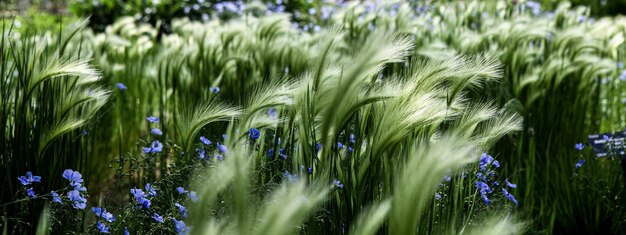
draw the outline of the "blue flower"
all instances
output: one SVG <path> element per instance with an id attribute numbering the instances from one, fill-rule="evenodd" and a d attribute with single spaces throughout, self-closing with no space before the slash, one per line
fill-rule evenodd
<path id="1" fill-rule="evenodd" d="M 36 195 L 32 187 L 28 189 L 27 189 L 26 193 L 29 198 L 35 198 L 36 196 Z"/>
<path id="2" fill-rule="evenodd" d="M 196 148 L 195 150 L 197 154 L 200 159 L 205 159 L 206 155 L 206 151 L 202 148 Z"/>
<path id="3" fill-rule="evenodd" d="M 584 161 L 586 160 L 582 159 L 574 165 L 576 166 L 574 167 L 578 168 L 582 167 L 582 165 L 586 162 Z"/>
<path id="4" fill-rule="evenodd" d="M 178 203 L 175 203 L 175 205 L 179 210 L 180 213 L 183 218 L 187 218 L 188 216 L 186 207 L 185 207 L 182 205 Z"/>
<path id="5" fill-rule="evenodd" d="M 354 134 L 350 134 L 349 139 L 350 143 L 355 143 L 356 139 L 355 141 L 355 135 Z"/>
<path id="6" fill-rule="evenodd" d="M 174 218 L 173 217 L 173 221 L 175 225 L 175 229 L 178 234 L 180 235 L 185 234 L 189 234 L 190 230 L 182 220 L 180 221 L 179 221 Z"/>
<path id="7" fill-rule="evenodd" d="M 485 183 L 480 181 L 476 181 L 475 184 L 476 188 L 478 188 L 481 193 L 481 194 L 490 193 L 492 192 L 491 188 Z"/>
<path id="8" fill-rule="evenodd" d="M 481 196 L 483 200 L 486 205 L 490 205 L 490 201 L 486 194 L 481 194 Z"/>
<path id="9" fill-rule="evenodd" d="M 333 181 L 334 186 L 338 188 L 342 188 L 342 190 L 344 186 L 339 180 L 335 179 Z"/>
<path id="10" fill-rule="evenodd" d="M 29 185 L 35 182 L 39 182 L 41 181 L 41 177 L 39 176 L 33 176 L 32 172 L 28 171 L 25 176 L 22 176 L 18 177 L 18 179 L 22 185 L 27 186 L 25 185 Z"/>
<path id="11" fill-rule="evenodd" d="M 158 123 L 160 119 L 157 117 L 154 116 L 150 116 L 146 118 L 149 122 L 154 123 Z"/>
<path id="12" fill-rule="evenodd" d="M 260 136 L 260 131 L 258 129 L 254 128 L 250 128 L 249 131 L 249 137 L 253 140 L 257 140 Z"/>
<path id="13" fill-rule="evenodd" d="M 279 151 L 279 156 L 286 160 L 287 158 L 287 154 L 286 156 L 284 148 L 281 148 Z"/>
<path id="14" fill-rule="evenodd" d="M 144 154 L 147 154 L 151 152 L 152 150 L 152 149 L 148 147 L 144 147 L 143 150 Z"/>
<path id="15" fill-rule="evenodd" d="M 188 192 L 182 187 L 177 187 L 176 190 L 179 194 L 183 194 Z"/>
<path id="16" fill-rule="evenodd" d="M 220 92 L 220 88 L 218 87 L 211 87 L 210 89 L 210 93 L 211 92 L 216 94 Z"/>
<path id="17" fill-rule="evenodd" d="M 435 198 L 436 200 L 440 200 L 441 199 L 441 195 L 439 193 L 435 193 Z"/>
<path id="18" fill-rule="evenodd" d="M 151 128 L 151 133 L 158 136 L 161 136 L 163 133 L 160 129 L 156 128 Z"/>
<path id="19" fill-rule="evenodd" d="M 222 145 L 218 142 L 217 145 L 218 149 L 223 153 L 225 154 L 228 153 L 228 148 L 226 146 Z"/>
<path id="20" fill-rule="evenodd" d="M 83 182 L 82 175 L 78 171 L 74 171 L 70 169 L 66 169 L 63 173 L 62 175 L 65 179 L 69 180 L 71 185 L 76 187 L 76 186 L 81 184 Z"/>
<path id="21" fill-rule="evenodd" d="M 274 155 L 274 149 L 272 148 L 273 149 L 269 149 L 267 157 L 268 156 L 269 157 L 273 157 Z"/>
<path id="22" fill-rule="evenodd" d="M 129 191 L 132 193 L 135 198 L 138 204 L 145 209 L 149 209 L 151 204 L 150 200 L 148 200 L 145 196 L 144 192 L 140 189 L 134 188 Z"/>
<path id="23" fill-rule="evenodd" d="M 495 160 L 494 160 L 492 164 L 494 166 L 497 168 L 501 167 L 500 166 L 500 165 L 499 161 Z"/>
<path id="24" fill-rule="evenodd" d="M 157 192 L 155 188 L 150 185 L 150 183 L 147 183 L 144 188 L 145 188 L 146 191 L 149 197 L 153 197 L 157 196 Z"/>
<path id="25" fill-rule="evenodd" d="M 274 108 L 270 108 L 268 111 L 268 115 L 272 118 L 274 119 L 278 118 L 278 113 L 276 109 Z"/>
<path id="26" fill-rule="evenodd" d="M 337 146 L 340 150 L 341 149 L 345 147 L 341 142 L 337 142 Z"/>
<path id="27" fill-rule="evenodd" d="M 298 175 L 296 174 L 291 174 L 287 171 L 285 171 L 285 175 L 288 181 L 293 182 L 297 182 L 298 180 Z"/>
<path id="28" fill-rule="evenodd" d="M 507 199 L 513 202 L 516 206 L 518 205 L 518 201 L 515 199 L 513 195 L 508 192 L 505 188 L 502 188 L 503 193 Z"/>
<path id="29" fill-rule="evenodd" d="M 55 202 L 60 203 L 58 204 L 63 204 L 62 200 L 58 193 L 54 192 L 56 191 L 51 191 L 52 201 Z"/>
<path id="30" fill-rule="evenodd" d="M 119 90 L 123 90 L 121 91 L 127 90 L 127 87 L 122 83 L 117 83 L 116 86 Z"/>
<path id="31" fill-rule="evenodd" d="M 86 206 L 87 199 L 82 196 L 78 190 L 72 190 L 67 193 L 67 196 L 69 200 L 72 204 L 72 207 L 75 209 L 84 209 Z"/>
<path id="32" fill-rule="evenodd" d="M 194 191 L 190 191 L 188 195 L 189 199 L 195 203 L 196 203 L 200 200 L 199 199 L 196 192 Z"/>
<path id="33" fill-rule="evenodd" d="M 163 217 L 159 215 L 156 213 L 153 214 L 153 218 L 156 222 L 161 223 L 165 222 L 164 221 Z"/>
<path id="34" fill-rule="evenodd" d="M 161 152 L 163 148 L 163 144 L 157 140 L 156 140 L 151 143 L 151 151 L 155 153 Z"/>
<path id="35" fill-rule="evenodd" d="M 124 229 L 124 235 L 130 235 L 129 231 L 128 230 L 126 226 Z"/>
<path id="36" fill-rule="evenodd" d="M 584 149 L 585 145 L 584 147 L 584 144 L 580 143 L 576 143 L 578 144 L 575 144 L 575 149 L 580 151 L 580 150 Z"/>
<path id="37" fill-rule="evenodd" d="M 508 181 L 508 179 L 505 179 L 506 185 L 511 188 L 516 188 L 517 187 L 516 184 L 513 184 Z"/>
<path id="38" fill-rule="evenodd" d="M 92 207 L 92 211 L 96 214 L 96 216 L 101 218 L 111 223 L 115 221 L 115 218 L 110 212 L 106 211 L 106 209 L 99 207 Z"/>
<path id="39" fill-rule="evenodd" d="M 131 194 L 136 198 L 144 197 L 144 193 L 143 190 L 135 188 L 134 188 L 130 190 Z"/>
<path id="40" fill-rule="evenodd" d="M 216 156 L 217 160 L 222 161 L 223 160 L 223 156 L 219 154 Z"/>
<path id="41" fill-rule="evenodd" d="M 451 180 L 451 176 L 450 175 L 446 175 L 445 177 L 444 175 L 444 179 L 446 182 L 450 182 Z"/>
<path id="42" fill-rule="evenodd" d="M 99 221 L 97 223 L 97 227 L 100 233 L 106 233 L 106 234 L 110 233 L 109 228 L 104 224 Z"/>
<path id="43" fill-rule="evenodd" d="M 491 156 L 485 153 L 483 153 L 480 159 L 479 165 L 479 169 L 480 167 L 481 171 L 485 171 L 487 166 L 491 164 L 493 162 L 494 158 Z"/>
<path id="44" fill-rule="evenodd" d="M 315 146 L 315 149 L 316 153 L 319 152 L 322 146 L 321 143 L 317 143 Z"/>
<path id="45" fill-rule="evenodd" d="M 200 139 L 201 142 L 206 145 L 211 145 L 212 143 L 211 141 L 203 136 L 201 136 Z"/>

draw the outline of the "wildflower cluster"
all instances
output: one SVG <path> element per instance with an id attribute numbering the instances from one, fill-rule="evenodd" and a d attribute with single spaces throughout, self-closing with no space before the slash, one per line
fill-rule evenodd
<path id="1" fill-rule="evenodd" d="M 148 147 L 144 147 L 142 151 L 146 154 L 154 153 L 153 154 L 162 152 L 163 150 L 163 144 L 158 140 L 154 139 Z M 152 134 L 157 137 L 161 136 L 164 134 L 163 133 L 160 129 L 153 127 L 151 129 L 151 134 Z M 160 119 L 158 117 L 150 116 L 146 118 L 150 123 L 157 124 L 158 124 Z"/>
<path id="2" fill-rule="evenodd" d="M 39 176 L 34 176 L 31 171 L 27 172 L 25 176 L 20 176 L 18 179 L 23 186 L 29 186 L 34 183 L 38 183 L 41 182 L 41 177 Z M 31 188 L 26 189 L 26 195 L 30 198 L 35 198 L 36 196 L 36 194 L 32 186 Z"/>
<path id="3" fill-rule="evenodd" d="M 485 153 L 483 153 L 478 164 L 479 170 L 476 174 L 475 186 L 479 192 L 482 199 L 486 205 L 490 205 L 491 201 L 489 197 L 493 192 L 493 187 L 499 187 L 500 183 L 494 179 L 495 177 L 495 170 L 490 167 L 499 168 L 501 164 L 491 156 Z M 505 179 L 505 186 L 502 186 L 502 192 L 505 197 L 516 205 L 518 205 L 518 203 L 514 196 L 507 191 L 506 188 L 516 188 L 516 185 L 509 182 L 508 179 Z"/>

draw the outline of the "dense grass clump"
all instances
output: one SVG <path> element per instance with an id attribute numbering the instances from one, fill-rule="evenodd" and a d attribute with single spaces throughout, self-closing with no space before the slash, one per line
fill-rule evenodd
<path id="1" fill-rule="evenodd" d="M 1 196 L 3 230 L 7 233 L 110 233 L 295 234 L 428 234 L 457 233 L 486 234 L 608 232 L 621 230 L 623 180 L 618 165 L 607 159 L 594 159 L 583 142 L 588 134 L 620 130 L 624 125 L 622 91 L 625 20 L 621 18 L 588 19 L 588 10 L 563 4 L 555 12 L 543 12 L 532 3 L 486 2 L 475 1 L 426 5 L 392 1 L 381 3 L 314 3 L 304 23 L 282 13 L 260 16 L 251 10 L 238 13 L 231 20 L 217 19 L 204 22 L 174 19 L 167 30 L 132 18 L 121 18 L 98 33 L 79 22 L 58 30 L 17 34 L 11 29 L 16 22 L 4 19 L 0 50 L 0 147 L 0 161 L 7 174 Z"/>

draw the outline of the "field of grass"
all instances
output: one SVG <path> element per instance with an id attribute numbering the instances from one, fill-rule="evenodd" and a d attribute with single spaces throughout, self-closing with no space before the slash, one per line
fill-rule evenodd
<path id="1" fill-rule="evenodd" d="M 626 48 L 626 17 L 591 18 L 589 8 L 571 6 L 564 1 L 552 12 L 531 1 L 452 1 L 438 2 L 394 1 L 335 3 L 331 1 L 312 1 L 306 15 L 283 13 L 281 0 L 268 3 L 251 2 L 215 7 L 218 13 L 203 21 L 176 18 L 168 22 L 145 22 L 136 17 L 120 17 L 102 31 L 88 27 L 90 21 L 59 18 L 56 27 L 39 27 L 20 18 L 1 18 L 0 61 L 0 168 L 4 174 L 0 196 L 0 226 L 3 234 L 384 234 L 621 234 L 626 228 L 626 206 L 620 149 L 623 141 L 605 134 L 609 156 L 597 157 L 588 135 L 622 132 L 626 126 L 626 70 L 622 62 Z"/>

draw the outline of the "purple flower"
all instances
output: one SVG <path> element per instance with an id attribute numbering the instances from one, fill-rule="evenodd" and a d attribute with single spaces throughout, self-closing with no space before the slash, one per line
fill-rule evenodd
<path id="1" fill-rule="evenodd" d="M 100 233 L 106 233 L 106 234 L 110 233 L 109 228 L 104 224 L 99 221 L 97 223 L 97 227 Z"/>
<path id="2" fill-rule="evenodd" d="M 578 168 L 582 167 L 582 165 L 586 162 L 584 161 L 586 160 L 582 159 L 574 165 L 576 166 L 574 167 Z"/>
<path id="3" fill-rule="evenodd" d="M 216 94 L 220 92 L 220 88 L 218 87 L 211 87 L 210 89 L 210 93 L 211 92 Z"/>
<path id="4" fill-rule="evenodd" d="M 39 182 L 41 181 L 41 177 L 39 176 L 33 176 L 32 172 L 28 171 L 25 176 L 22 176 L 18 177 L 18 179 L 22 185 L 27 186 L 25 185 L 29 185 L 35 182 Z"/>
<path id="5" fill-rule="evenodd" d="M 580 143 L 576 143 L 578 144 L 575 144 L 575 149 L 580 151 L 580 150 L 584 149 L 585 145 L 584 147 L 584 144 Z"/>
<path id="6" fill-rule="evenodd" d="M 165 222 L 164 221 L 163 217 L 159 215 L 156 213 L 153 214 L 153 218 L 156 222 L 161 223 Z"/>
<path id="7" fill-rule="evenodd" d="M 55 202 L 60 203 L 58 204 L 63 204 L 62 200 L 58 193 L 54 192 L 56 191 L 51 191 L 52 201 Z"/>
<path id="8" fill-rule="evenodd" d="M 36 195 L 32 187 L 28 189 L 27 189 L 26 193 L 29 198 L 35 198 L 36 196 Z"/>
<path id="9" fill-rule="evenodd" d="M 494 160 L 492 164 L 494 166 L 497 168 L 501 167 L 500 166 L 500 165 L 499 161 L 495 160 Z"/>
<path id="10" fill-rule="evenodd" d="M 211 141 L 203 136 L 201 136 L 200 139 L 201 142 L 206 145 L 211 145 L 212 143 Z"/>
<path id="11" fill-rule="evenodd" d="M 249 137 L 253 140 L 257 140 L 260 136 L 260 131 L 258 129 L 254 128 L 250 128 L 249 131 Z"/>
<path id="12" fill-rule="evenodd" d="M 516 188 L 517 187 L 516 184 L 513 184 L 508 181 L 508 179 L 505 179 L 506 185 L 511 188 Z"/>
<path id="13" fill-rule="evenodd" d="M 158 123 L 160 119 L 158 117 L 150 116 L 146 118 L 149 122 L 154 123 Z"/>
<path id="14" fill-rule="evenodd" d="M 125 91 L 123 90 L 127 90 L 127 87 L 122 83 L 116 83 L 116 87 L 120 90 Z"/>
<path id="15" fill-rule="evenodd" d="M 188 195 L 189 199 L 195 203 L 196 203 L 200 200 L 199 199 L 196 192 L 194 191 L 190 191 Z"/>
<path id="16" fill-rule="evenodd" d="M 177 187 L 176 190 L 179 194 L 183 194 L 188 192 L 182 187 Z"/>
<path id="17" fill-rule="evenodd" d="M 222 161 L 223 160 L 223 156 L 219 154 L 216 156 L 217 160 Z"/>
<path id="18" fill-rule="evenodd" d="M 151 128 L 151 133 L 158 136 L 161 136 L 163 133 L 160 129 L 156 128 Z"/>

